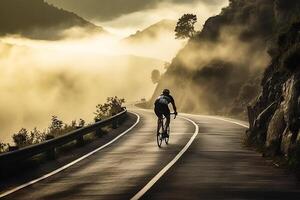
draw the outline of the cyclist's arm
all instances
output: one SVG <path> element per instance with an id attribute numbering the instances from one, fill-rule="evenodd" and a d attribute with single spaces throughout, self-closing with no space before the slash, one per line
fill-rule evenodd
<path id="1" fill-rule="evenodd" d="M 171 102 L 173 109 L 175 113 L 176 115 L 177 113 L 177 109 L 175 103 L 175 102 L 172 96 L 171 97 Z"/>

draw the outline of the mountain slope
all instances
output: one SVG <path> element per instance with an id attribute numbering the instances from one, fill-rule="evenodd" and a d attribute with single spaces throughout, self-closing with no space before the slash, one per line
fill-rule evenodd
<path id="1" fill-rule="evenodd" d="M 131 35 L 123 40 L 125 42 L 131 42 L 135 43 L 149 41 L 154 40 L 164 34 L 167 34 L 173 37 L 176 24 L 176 21 L 170 20 L 162 20 L 152 25 L 141 31 L 137 31 L 135 34 Z"/>
<path id="2" fill-rule="evenodd" d="M 104 30 L 100 27 L 98 27 L 73 13 L 57 8 L 49 4 L 42 0 L 0 0 L 0 34 L 3 35 L 14 34 L 18 34 L 29 37 L 33 38 L 42 39 L 55 39 L 63 36 L 62 35 L 61 31 L 74 27 L 80 27 L 95 31 L 104 33 Z"/>
<path id="3" fill-rule="evenodd" d="M 187 112 L 199 112 L 212 114 L 233 115 L 242 117 L 246 117 L 246 105 L 254 99 L 259 92 L 259 84 L 261 75 L 270 59 L 267 53 L 267 44 L 272 40 L 272 36 L 275 25 L 275 13 L 273 0 L 250 1 L 238 0 L 230 0 L 229 6 L 223 9 L 219 15 L 209 18 L 205 23 L 202 31 L 189 41 L 187 45 L 181 50 L 173 60 L 171 65 L 162 78 L 150 103 L 150 106 L 158 94 L 166 87 L 170 88 L 178 102 L 179 110 Z"/>

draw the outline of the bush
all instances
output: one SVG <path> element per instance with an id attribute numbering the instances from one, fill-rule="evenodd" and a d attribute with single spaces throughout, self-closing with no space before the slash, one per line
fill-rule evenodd
<path id="1" fill-rule="evenodd" d="M 79 120 L 78 125 L 77 124 L 76 120 L 71 121 L 71 124 L 66 124 L 56 116 L 52 116 L 51 123 L 48 129 L 48 133 L 47 134 L 51 136 L 56 137 L 65 134 L 78 128 L 80 128 L 84 127 L 85 123 L 86 122 L 82 119 Z"/>
<path id="2" fill-rule="evenodd" d="M 61 120 L 56 116 L 52 116 L 51 121 L 51 123 L 48 129 L 48 134 L 54 136 L 54 137 L 58 136 L 62 134 L 62 129 L 64 124 L 62 120 Z"/>
<path id="3" fill-rule="evenodd" d="M 78 128 L 84 127 L 86 123 L 85 120 L 81 119 L 77 122 L 74 119 L 70 124 L 66 124 L 56 116 L 52 116 L 51 120 L 51 124 L 49 126 L 47 131 L 40 131 L 36 128 L 29 132 L 27 129 L 23 128 L 17 133 L 13 134 L 12 138 L 17 148 L 22 148 L 34 144 L 40 143 L 47 140 L 54 138 L 67 133 Z M 115 96 L 116 97 L 111 97 L 107 98 L 107 102 L 103 104 L 99 104 L 96 106 L 97 110 L 96 109 L 94 120 L 97 121 L 110 117 L 122 111 L 122 104 L 126 101 L 123 99 L 121 99 Z M 0 153 L 6 152 L 9 148 L 9 144 L 5 144 L 0 141 Z"/>
<path id="4" fill-rule="evenodd" d="M 56 116 L 52 116 L 51 123 L 47 131 L 40 131 L 36 128 L 29 132 L 27 129 L 23 128 L 17 133 L 15 133 L 12 137 L 15 144 L 17 148 L 20 148 L 28 146 L 33 144 L 37 144 L 42 142 L 56 137 L 67 133 L 78 128 L 81 128 L 85 126 L 85 122 L 83 119 L 79 119 L 78 126 L 76 121 L 74 120 L 69 124 L 64 124 L 62 120 L 61 120 Z M 9 150 L 8 149 L 9 145 L 0 142 L 0 153 L 4 152 Z"/>
<path id="5" fill-rule="evenodd" d="M 3 153 L 8 151 L 9 145 L 4 143 L 0 142 L 0 153 Z"/>
<path id="6" fill-rule="evenodd" d="M 292 71 L 296 70 L 300 65 L 300 44 L 298 44 L 296 45 L 287 51 L 284 55 L 282 59 L 282 66 Z"/>
<path id="7" fill-rule="evenodd" d="M 295 146 L 291 151 L 290 153 L 289 151 L 288 163 L 291 168 L 299 171 L 300 169 L 300 143 L 298 142 Z"/>
<path id="8" fill-rule="evenodd" d="M 27 129 L 23 128 L 17 133 L 16 133 L 12 136 L 13 138 L 13 140 L 16 146 L 20 148 L 27 146 L 31 144 L 32 144 L 30 137 L 28 133 Z"/>
<path id="9" fill-rule="evenodd" d="M 80 118 L 78 125 L 79 128 L 81 128 L 85 126 L 85 120 L 81 119 Z"/>
<path id="10" fill-rule="evenodd" d="M 27 129 L 23 128 L 20 131 L 12 136 L 15 144 L 18 148 L 20 148 L 34 144 L 36 144 L 42 142 L 46 140 L 46 133 L 40 131 L 36 129 L 38 128 L 34 128 L 33 131 L 28 132 Z"/>
<path id="11" fill-rule="evenodd" d="M 46 140 L 46 133 L 44 131 L 40 131 L 36 128 L 34 128 L 33 131 L 30 132 L 30 136 L 31 138 L 32 144 L 35 144 L 40 143 Z"/>
<path id="12" fill-rule="evenodd" d="M 95 113 L 94 112 L 95 116 L 94 118 L 95 122 L 100 121 L 104 119 L 108 118 L 122 111 L 122 104 L 126 102 L 125 101 L 124 99 L 121 99 L 116 96 L 115 97 L 111 97 L 107 98 L 107 102 L 103 104 L 98 104 L 96 107 L 97 109 Z"/>

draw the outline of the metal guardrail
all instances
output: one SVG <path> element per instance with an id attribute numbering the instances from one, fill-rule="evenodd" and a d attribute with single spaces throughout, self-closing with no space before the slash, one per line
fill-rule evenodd
<path id="1" fill-rule="evenodd" d="M 116 128 L 121 120 L 125 117 L 127 113 L 127 109 L 123 109 L 125 110 L 107 119 L 100 121 L 88 126 L 74 130 L 68 133 L 63 135 L 43 142 L 38 144 L 33 145 L 17 150 L 0 154 L 0 168 L 9 165 L 7 164 L 18 163 L 19 161 L 23 161 L 32 157 L 43 153 L 47 153 L 49 157 L 55 157 L 55 150 L 56 148 L 69 143 L 76 140 L 78 144 L 82 144 L 84 140 L 83 139 L 84 135 L 94 132 L 100 131 L 104 127 L 110 125 L 114 128 Z"/>

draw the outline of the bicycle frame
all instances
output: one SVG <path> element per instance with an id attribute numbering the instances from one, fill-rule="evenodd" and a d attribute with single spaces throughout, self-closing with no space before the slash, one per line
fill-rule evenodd
<path id="1" fill-rule="evenodd" d="M 169 125 L 167 128 L 166 123 L 166 117 L 164 116 L 161 117 L 163 118 L 158 118 L 157 136 L 157 143 L 159 147 L 161 147 L 162 141 L 165 140 L 165 143 L 168 144 L 169 140 L 169 136 L 170 130 Z M 175 120 L 176 116 L 175 113 L 170 113 L 170 115 L 175 115 L 174 118 Z M 160 132 L 160 129 L 162 129 L 162 132 Z M 167 136 L 164 135 L 166 132 Z"/>

